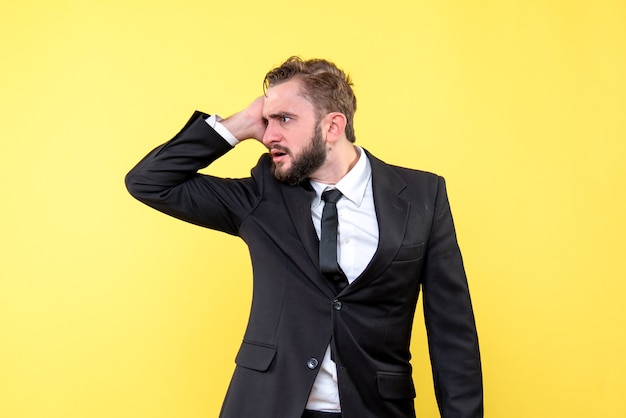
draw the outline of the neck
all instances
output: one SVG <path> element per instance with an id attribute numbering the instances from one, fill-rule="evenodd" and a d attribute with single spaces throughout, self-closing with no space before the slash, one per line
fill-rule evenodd
<path id="1" fill-rule="evenodd" d="M 334 185 L 340 180 L 355 166 L 359 159 L 360 155 L 356 147 L 351 142 L 347 142 L 340 144 L 336 143 L 333 147 L 328 149 L 327 159 L 323 166 L 314 172 L 310 177 L 311 180 L 325 184 Z"/>

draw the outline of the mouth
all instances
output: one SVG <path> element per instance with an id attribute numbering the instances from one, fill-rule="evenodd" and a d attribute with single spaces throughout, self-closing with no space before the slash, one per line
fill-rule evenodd
<path id="1" fill-rule="evenodd" d="M 285 148 L 278 146 L 276 146 L 271 149 L 270 150 L 270 154 L 272 157 L 274 163 L 278 163 L 285 159 L 289 154 L 289 151 Z"/>

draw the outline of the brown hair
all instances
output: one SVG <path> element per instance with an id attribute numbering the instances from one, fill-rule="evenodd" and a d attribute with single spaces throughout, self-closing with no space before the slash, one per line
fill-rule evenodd
<path id="1" fill-rule="evenodd" d="M 351 142 L 355 142 L 355 138 L 353 120 L 356 109 L 356 98 L 353 91 L 350 77 L 333 63 L 322 59 L 303 60 L 295 56 L 287 59 L 284 63 L 268 72 L 265 77 L 263 85 L 265 90 L 270 87 L 295 78 L 300 81 L 306 98 L 311 101 L 316 109 L 318 119 L 329 112 L 340 112 L 346 117 L 347 123 L 345 129 L 347 139 Z"/>

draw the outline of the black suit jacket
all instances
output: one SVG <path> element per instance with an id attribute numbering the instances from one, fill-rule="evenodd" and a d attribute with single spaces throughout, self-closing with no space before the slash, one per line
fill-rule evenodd
<path id="1" fill-rule="evenodd" d="M 207 115 L 196 112 L 179 134 L 147 155 L 126 177 L 127 187 L 133 196 L 156 209 L 186 221 L 241 237 L 248 245 L 254 272 L 252 308 L 243 342 L 236 358 L 236 367 L 221 413 L 224 418 L 300 418 L 326 348 L 331 342 L 337 367 L 343 418 L 414 418 L 414 391 L 409 348 L 413 318 L 420 288 L 423 292 L 424 310 L 436 395 L 442 416 L 448 418 L 482 418 L 482 380 L 477 336 L 468 288 L 443 179 L 433 174 L 388 165 L 368 153 L 371 162 L 374 199 L 380 233 L 378 249 L 365 271 L 339 295 L 335 295 L 331 284 L 320 274 L 318 266 L 318 241 L 311 219 L 310 206 L 314 193 L 309 185 L 291 186 L 276 180 L 270 172 L 271 159 L 264 154 L 247 179 L 219 178 L 196 173 L 233 148 L 203 121 Z"/>

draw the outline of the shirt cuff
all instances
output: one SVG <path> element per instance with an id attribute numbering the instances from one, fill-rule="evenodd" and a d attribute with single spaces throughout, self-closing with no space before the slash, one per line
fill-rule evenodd
<path id="1" fill-rule="evenodd" d="M 240 142 L 224 125 L 220 123 L 223 119 L 223 118 L 216 114 L 214 114 L 205 119 L 206 123 L 210 126 L 232 146 L 234 147 L 236 145 Z"/>

